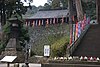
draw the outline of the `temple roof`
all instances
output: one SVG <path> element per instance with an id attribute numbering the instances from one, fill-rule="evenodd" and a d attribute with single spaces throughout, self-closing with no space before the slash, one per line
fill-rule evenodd
<path id="1" fill-rule="evenodd" d="M 62 10 L 41 10 L 37 12 L 37 13 L 27 19 L 36 19 L 49 18 L 59 18 L 68 16 L 68 10 L 66 9 Z"/>

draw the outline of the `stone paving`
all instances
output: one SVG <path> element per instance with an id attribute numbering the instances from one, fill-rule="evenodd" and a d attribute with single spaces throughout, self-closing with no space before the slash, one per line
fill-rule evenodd
<path id="1" fill-rule="evenodd" d="M 29 67 L 41 67 L 41 64 L 37 64 L 31 63 L 30 62 Z M 7 67 L 7 64 L 5 63 L 0 63 L 0 67 Z M 20 63 L 19 66 L 19 67 L 23 67 L 21 66 L 24 65 L 24 63 Z M 10 67 L 14 67 L 14 64 L 10 64 Z"/>

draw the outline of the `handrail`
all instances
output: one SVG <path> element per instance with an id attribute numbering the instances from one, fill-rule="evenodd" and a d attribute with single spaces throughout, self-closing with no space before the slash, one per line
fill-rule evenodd
<path id="1" fill-rule="evenodd" d="M 90 24 L 88 24 L 82 32 L 79 38 L 75 41 L 67 48 L 69 55 L 73 55 L 72 54 L 79 44 L 81 40 L 88 30 L 90 26 Z"/>

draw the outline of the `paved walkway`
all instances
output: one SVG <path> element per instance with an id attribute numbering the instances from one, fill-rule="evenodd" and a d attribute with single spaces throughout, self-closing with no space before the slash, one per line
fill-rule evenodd
<path id="1" fill-rule="evenodd" d="M 29 67 L 41 67 L 41 64 L 35 64 L 31 63 L 30 62 Z M 5 63 L 0 63 L 0 67 L 7 67 L 7 64 Z M 20 63 L 19 66 L 19 67 L 23 67 L 21 66 L 24 65 L 24 63 Z M 10 64 L 10 67 L 14 67 L 14 64 Z"/>

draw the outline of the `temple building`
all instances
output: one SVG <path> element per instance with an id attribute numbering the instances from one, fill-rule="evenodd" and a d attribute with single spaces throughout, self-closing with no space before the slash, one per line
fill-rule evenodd
<path id="1" fill-rule="evenodd" d="M 57 24 L 60 23 L 58 24 L 64 23 L 68 23 L 68 18 L 69 20 L 68 15 L 69 17 L 68 10 L 66 9 L 62 9 L 64 10 L 58 9 L 52 9 L 50 10 L 40 10 L 35 14 L 32 16 L 27 18 L 26 21 L 26 25 L 29 26 L 34 26 L 32 27 L 37 26 L 45 26 L 51 24 Z"/>

